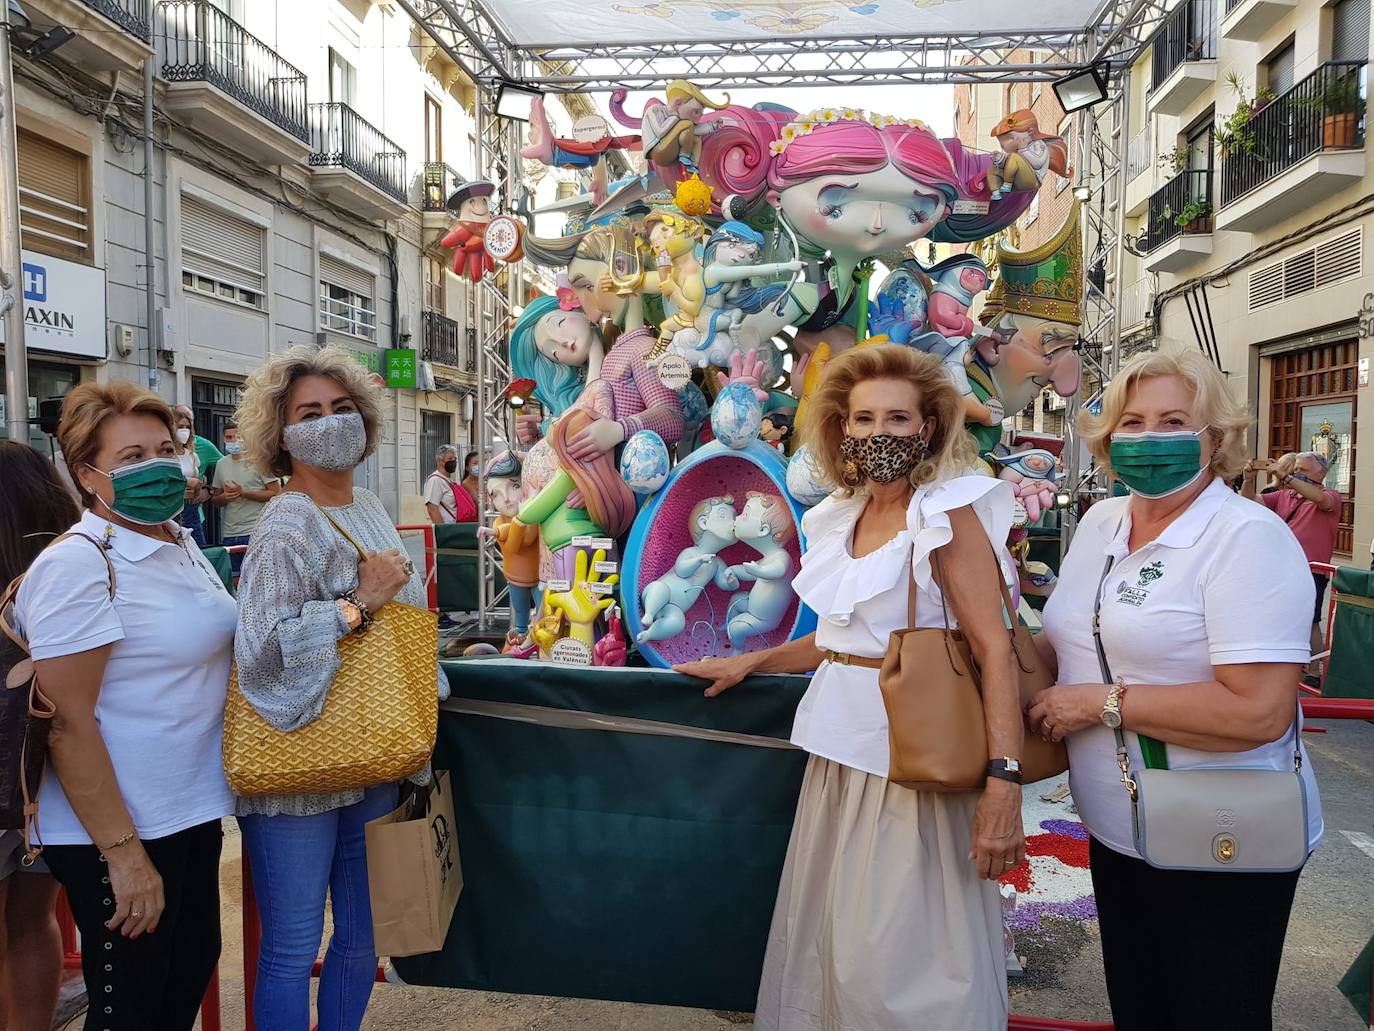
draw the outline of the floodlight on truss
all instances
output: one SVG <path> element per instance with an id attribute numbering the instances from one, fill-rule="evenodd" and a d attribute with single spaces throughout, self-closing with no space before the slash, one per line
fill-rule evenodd
<path id="1" fill-rule="evenodd" d="M 1063 110 L 1067 114 L 1090 107 L 1106 100 L 1108 96 L 1107 77 L 1104 68 L 1100 65 L 1094 65 L 1057 79 L 1053 84 L 1053 89 Z"/>
<path id="2" fill-rule="evenodd" d="M 532 104 L 543 96 L 542 91 L 531 86 L 515 82 L 503 81 L 498 84 L 495 106 L 497 117 L 526 122 L 530 121 Z"/>

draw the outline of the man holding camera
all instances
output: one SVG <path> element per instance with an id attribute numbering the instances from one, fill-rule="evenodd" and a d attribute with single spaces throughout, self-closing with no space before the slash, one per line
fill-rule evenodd
<path id="1" fill-rule="evenodd" d="M 1339 526 L 1342 500 L 1339 490 L 1325 488 L 1324 482 L 1328 471 L 1327 459 L 1314 452 L 1305 452 L 1298 454 L 1287 454 L 1276 460 L 1256 458 L 1246 465 L 1242 485 L 1242 494 L 1265 505 L 1286 522 L 1300 543 L 1309 562 L 1330 564 Z M 1316 599 L 1312 629 L 1312 650 L 1314 654 L 1324 650 L 1320 625 L 1328 575 L 1313 571 Z M 1319 660 L 1313 660 L 1303 681 L 1313 686 L 1320 685 Z M 1256 496 L 1256 481 L 1258 472 L 1266 472 L 1272 482 L 1270 488 Z"/>

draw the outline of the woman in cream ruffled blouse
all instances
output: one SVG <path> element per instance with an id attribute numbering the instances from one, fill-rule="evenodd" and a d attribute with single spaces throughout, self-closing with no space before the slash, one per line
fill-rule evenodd
<path id="1" fill-rule="evenodd" d="M 998 878 L 1024 859 L 1020 783 L 991 776 L 983 792 L 927 793 L 890 783 L 887 717 L 875 670 L 827 656 L 882 658 L 892 632 L 906 627 L 909 577 L 917 582 L 917 624 L 942 626 L 941 589 L 982 670 L 990 756 L 1020 760 L 1023 726 L 1016 672 L 995 580 L 1014 505 L 1009 483 L 968 473 L 976 456 L 962 423 L 961 400 L 937 359 L 906 347 L 885 345 L 848 351 L 830 364 L 805 426 L 812 452 L 841 490 L 810 511 L 802 522 L 808 545 L 793 586 L 819 618 L 816 634 L 766 651 L 684 664 L 677 670 L 712 681 L 706 695 L 715 696 L 753 672 L 816 672 L 796 718 L 791 741 L 810 753 L 768 943 L 755 1025 L 761 1031 L 820 1031 L 838 1027 L 899 1031 L 921 1028 L 1004 1031 L 1007 1020 L 1007 995 Z M 930 557 L 940 551 L 945 582 L 937 584 Z"/>

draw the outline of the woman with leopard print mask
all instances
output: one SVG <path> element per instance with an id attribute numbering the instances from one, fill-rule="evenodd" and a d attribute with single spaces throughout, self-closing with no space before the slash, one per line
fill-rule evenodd
<path id="1" fill-rule="evenodd" d="M 810 754 L 775 911 L 755 1019 L 759 1031 L 808 1031 L 829 1026 L 898 1031 L 918 1026 L 1003 1031 L 1008 1017 L 1001 909 L 996 880 L 1025 859 L 1019 777 L 1006 771 L 1021 755 L 1023 723 L 1016 670 L 1003 618 L 997 576 L 1008 577 L 1001 547 L 1010 529 L 1014 503 L 1009 483 L 970 473 L 977 455 L 963 426 L 962 401 L 938 358 L 891 344 L 850 350 L 832 362 L 804 421 L 804 439 L 837 491 L 805 515 L 803 527 L 808 546 L 792 586 L 818 616 L 817 633 L 773 649 L 680 665 L 677 670 L 711 681 L 705 694 L 715 696 L 752 673 L 817 671 L 797 713 L 791 741 Z M 982 792 L 929 793 L 889 782 L 888 722 L 876 669 L 892 632 L 908 626 L 908 589 L 914 577 L 918 626 L 943 626 L 942 606 L 965 632 L 982 672 L 989 752 L 1001 764 Z M 939 548 L 943 573 L 932 565 Z"/>

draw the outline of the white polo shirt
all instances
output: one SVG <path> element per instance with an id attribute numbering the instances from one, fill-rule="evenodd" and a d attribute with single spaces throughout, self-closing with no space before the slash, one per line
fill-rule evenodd
<path id="1" fill-rule="evenodd" d="M 87 540 L 67 539 L 47 549 L 34 562 L 18 594 L 14 612 L 37 661 L 71 655 L 113 643 L 94 711 L 110 756 L 122 796 L 140 836 L 150 841 L 233 813 L 233 797 L 224 778 L 221 754 L 224 710 L 237 611 L 235 603 L 192 539 L 182 531 L 183 547 L 116 526 L 88 511 L 74 529 L 111 543 L 107 552 L 116 574 L 116 597 L 110 601 L 106 563 Z M 65 798 L 57 777 L 50 768 L 39 795 L 42 838 L 47 845 L 90 844 L 91 840 Z"/>
<path id="2" fill-rule="evenodd" d="M 1092 506 L 1081 521 L 1043 614 L 1044 630 L 1056 653 L 1060 684 L 1099 683 L 1103 680 L 1092 634 L 1094 596 L 1102 585 L 1101 634 L 1111 672 L 1129 684 L 1183 685 L 1214 679 L 1214 666 L 1250 663 L 1306 663 L 1309 659 L 1309 634 L 1315 587 L 1303 551 L 1283 521 L 1262 505 L 1236 495 L 1218 478 L 1155 540 L 1129 555 L 1129 497 L 1107 499 Z M 1130 801 L 1116 765 L 1114 733 L 1102 724 L 1069 735 L 1070 786 L 1083 823 L 1095 837 L 1118 852 L 1135 856 Z M 1279 770 L 1293 768 L 1292 727 L 1280 740 L 1245 752 L 1211 753 L 1169 743 L 1167 750 L 1170 769 L 1246 766 Z M 1324 829 L 1316 781 L 1304 750 L 1303 777 L 1307 792 L 1309 848 L 1316 848 Z M 1134 768 L 1143 766 L 1136 734 L 1125 734 Z M 1108 553 L 1116 559 L 1104 583 L 1101 574 Z"/>

